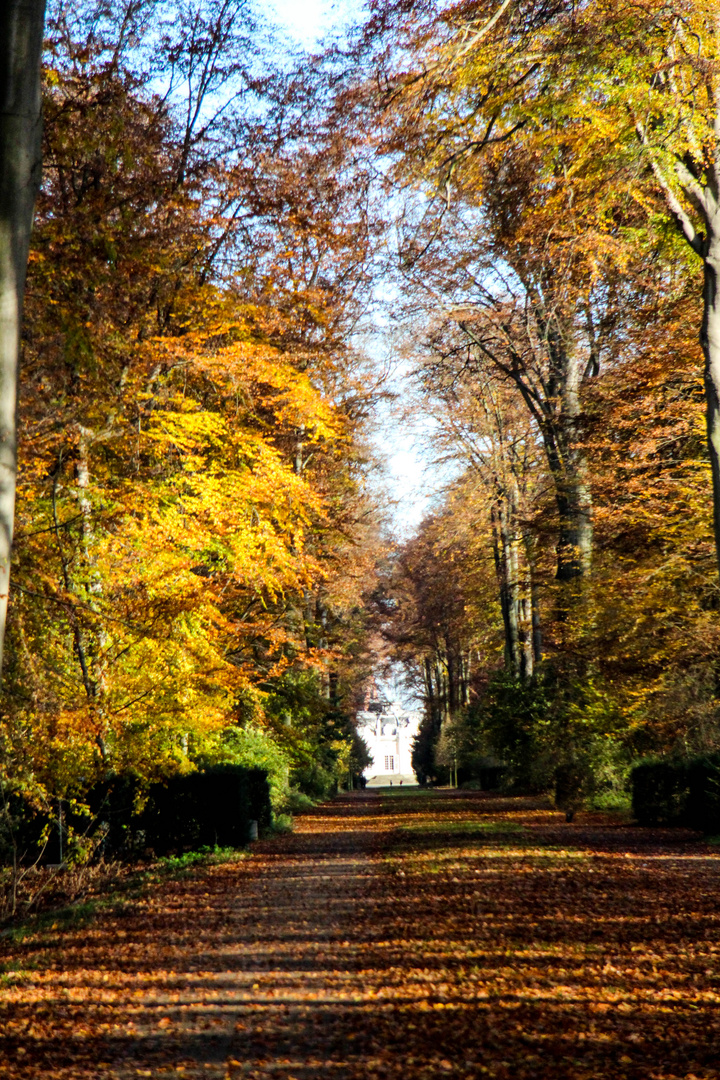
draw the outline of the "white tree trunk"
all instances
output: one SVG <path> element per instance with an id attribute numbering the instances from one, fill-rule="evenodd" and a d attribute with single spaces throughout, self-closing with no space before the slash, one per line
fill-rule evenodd
<path id="1" fill-rule="evenodd" d="M 41 156 L 41 121 L 40 68 L 45 6 L 45 0 L 4 0 L 0 5 L 0 672 L 1 668 L 9 591 L 10 564 L 14 519 L 17 456 L 16 410 L 18 365 L 24 285 L 34 204 L 40 180 Z"/>
<path id="2" fill-rule="evenodd" d="M 705 384 L 707 408 L 706 413 L 708 445 L 712 474 L 714 530 L 717 556 L 720 569 L 720 289 L 720 212 L 718 212 L 718 231 L 715 236 L 708 237 L 708 251 L 704 261 L 704 302 L 703 319 L 700 338 L 705 361 Z"/>

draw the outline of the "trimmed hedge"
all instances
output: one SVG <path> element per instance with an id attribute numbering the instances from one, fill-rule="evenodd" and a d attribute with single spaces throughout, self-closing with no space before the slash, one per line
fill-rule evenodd
<path id="1" fill-rule="evenodd" d="M 251 820 L 255 820 L 261 828 L 270 825 L 271 811 L 269 787 L 265 770 L 234 765 L 217 765 L 199 772 L 173 778 L 165 784 L 156 784 L 151 787 L 146 805 L 137 826 L 144 830 L 147 845 L 161 855 L 169 850 L 196 849 L 204 847 L 243 847 L 249 840 Z"/>
<path id="2" fill-rule="evenodd" d="M 90 816 L 72 813 L 65 807 L 62 827 L 55 806 L 50 814 L 37 812 L 17 796 L 6 801 L 11 814 L 4 814 L 0 823 L 0 865 L 12 862 L 12 842 L 14 838 L 21 862 L 31 862 L 42 853 L 44 862 L 57 862 L 68 854 L 67 825 L 71 826 L 77 835 L 102 836 L 101 850 L 106 855 L 128 855 L 139 849 L 151 848 L 158 854 L 209 847 L 245 847 L 250 837 L 250 822 L 255 820 L 261 829 L 271 823 L 270 794 L 266 770 L 235 765 L 218 765 L 151 785 L 143 810 L 138 814 L 137 805 L 141 790 L 137 779 L 126 776 L 116 776 L 95 785 L 87 795 Z M 43 852 L 40 843 L 41 831 L 49 826 L 49 841 Z M 62 848 L 59 833 L 61 826 L 63 830 Z"/>
<path id="3" fill-rule="evenodd" d="M 133 778 L 119 777 L 98 786 L 91 792 L 90 805 L 98 824 L 103 823 L 106 830 L 105 851 L 117 853 L 137 847 L 151 847 L 157 854 L 208 847 L 243 847 L 249 841 L 250 821 L 255 820 L 262 829 L 271 823 L 271 806 L 267 772 L 262 769 L 226 764 L 212 766 L 200 771 L 176 777 L 151 785 L 142 813 L 136 814 L 135 807 L 139 787 Z"/>
<path id="4" fill-rule="evenodd" d="M 640 763 L 631 772 L 633 814 L 641 825 L 681 825 L 708 833 L 720 833 L 720 753 L 689 758 L 664 759 Z"/>

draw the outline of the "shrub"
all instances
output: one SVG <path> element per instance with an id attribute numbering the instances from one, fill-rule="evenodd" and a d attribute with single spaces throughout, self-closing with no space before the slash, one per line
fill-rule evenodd
<path id="1" fill-rule="evenodd" d="M 22 792 L 15 791 L 7 784 L 0 779 L 0 865 L 10 865 L 14 863 L 33 862 L 42 855 L 47 846 L 46 839 L 51 831 L 51 819 L 49 811 L 44 812 L 40 810 L 27 799 Z"/>
<path id="2" fill-rule="evenodd" d="M 293 787 L 299 788 L 301 792 L 316 800 L 323 800 L 337 793 L 338 786 L 337 779 L 333 772 L 316 762 L 310 762 L 296 767 L 291 774 L 291 780 Z"/>
<path id="3" fill-rule="evenodd" d="M 156 784 L 151 787 L 146 805 L 140 818 L 139 825 L 145 832 L 147 843 L 158 852 L 207 847 L 243 847 L 249 839 L 249 822 L 256 819 L 260 827 L 269 827 L 272 815 L 266 771 L 259 769 L 249 769 L 234 765 L 217 765 L 203 771 L 176 777 L 163 784 Z"/>
<path id="4" fill-rule="evenodd" d="M 682 825 L 712 834 L 720 831 L 720 753 L 689 758 L 671 758 L 646 761 L 636 765 L 631 774 L 633 814 L 641 825 Z"/>
<path id="5" fill-rule="evenodd" d="M 144 789 L 135 777 L 117 776 L 95 786 L 88 795 L 88 807 L 93 823 L 89 831 L 102 831 L 104 853 L 122 854 L 147 846 L 162 854 L 168 851 L 221 847 L 243 847 L 248 841 L 250 820 L 257 820 L 261 827 L 268 827 L 272 818 L 266 770 L 227 764 L 210 766 L 201 771 L 174 777 Z"/>
<path id="6" fill-rule="evenodd" d="M 282 809 L 286 800 L 289 787 L 290 755 L 273 735 L 256 724 L 249 722 L 243 727 L 232 727 L 225 729 L 212 757 L 207 759 L 205 764 L 206 768 L 215 765 L 229 765 L 242 766 L 248 769 L 260 769 L 266 771 L 272 805 L 275 810 Z"/>
<path id="7" fill-rule="evenodd" d="M 309 796 L 297 789 L 293 788 L 289 790 L 284 807 L 285 811 L 291 814 L 307 812 L 315 807 L 316 802 Z"/>

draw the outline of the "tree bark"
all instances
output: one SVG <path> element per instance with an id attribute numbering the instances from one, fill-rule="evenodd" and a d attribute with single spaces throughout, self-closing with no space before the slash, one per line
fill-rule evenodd
<path id="1" fill-rule="evenodd" d="M 517 523 L 518 509 L 517 485 L 512 484 L 509 497 L 504 491 L 491 509 L 494 557 L 505 638 L 505 667 L 524 682 L 532 677 L 536 660 L 535 637 L 535 622 L 539 615 L 534 606 L 532 571 L 529 561 L 520 557 L 527 554 L 527 544 Z"/>
<path id="2" fill-rule="evenodd" d="M 563 461 L 558 462 L 556 470 L 551 467 L 555 488 L 559 522 L 557 550 L 557 580 L 567 582 L 587 576 L 591 569 L 593 548 L 592 497 L 587 478 L 587 464 L 583 455 L 571 449 Z"/>
<path id="3" fill-rule="evenodd" d="M 569 391 L 564 393 L 561 409 L 561 430 L 562 455 L 559 472 L 554 476 L 560 523 L 557 553 L 557 578 L 563 582 L 587 576 L 591 570 L 593 547 L 592 496 L 587 477 L 587 464 L 584 452 L 578 445 L 578 427 L 580 415 L 579 393 Z"/>
<path id="4" fill-rule="evenodd" d="M 521 673 L 520 643 L 517 583 L 514 573 L 512 545 L 507 524 L 507 506 L 497 505 L 491 509 L 491 519 L 493 527 L 493 536 L 494 558 L 498 581 L 500 605 L 503 619 L 505 642 L 505 667 L 519 677 Z"/>
<path id="5" fill-rule="evenodd" d="M 718 288 L 720 277 L 720 211 L 718 211 L 718 229 L 714 236 L 708 236 L 708 249 L 704 262 L 704 305 L 700 339 L 705 361 L 704 379 L 705 383 L 707 436 L 712 475 L 714 531 L 719 570 L 720 566 L 720 296 Z"/>
<path id="6" fill-rule="evenodd" d="M 534 541 L 530 533 L 524 533 L 523 538 L 528 571 L 528 587 L 530 596 L 531 614 L 531 640 L 532 666 L 533 670 L 543 662 L 543 643 L 542 626 L 540 610 L 540 597 L 537 579 L 534 545 Z"/>
<path id="7" fill-rule="evenodd" d="M 2 657 L 9 591 L 10 563 L 13 534 L 17 459 L 17 386 L 23 297 L 34 205 L 40 181 L 41 161 L 41 113 L 40 68 L 46 0 L 5 0 L 0 6 L 0 673 L 2 669 Z"/>
<path id="8" fill-rule="evenodd" d="M 536 303 L 536 317 L 539 334 L 546 339 L 550 363 L 550 376 L 547 382 L 548 395 L 535 411 L 554 484 L 559 521 L 557 552 L 557 580 L 567 582 L 587 576 L 591 569 L 593 549 L 592 497 L 588 478 L 587 461 L 580 440 L 581 407 L 580 392 L 582 378 L 579 360 L 561 327 L 552 327 L 553 319 L 539 313 Z"/>

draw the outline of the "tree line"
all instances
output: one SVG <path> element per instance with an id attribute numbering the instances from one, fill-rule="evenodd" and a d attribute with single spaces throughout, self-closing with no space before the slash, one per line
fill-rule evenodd
<path id="1" fill-rule="evenodd" d="M 720 530 L 720 133 L 717 13 L 711 0 L 462 0 L 377 0 L 347 38 L 314 57 L 283 55 L 250 0 L 130 0 L 118 5 L 76 0 L 49 8 L 43 69 L 43 174 L 28 265 L 20 392 L 17 508 L 4 676 L 3 771 L 30 799 L 77 798 L 99 777 L 129 772 L 147 782 L 210 762 L 269 763 L 279 790 L 292 779 L 319 793 L 359 772 L 367 760 L 351 719 L 363 682 L 385 656 L 400 660 L 426 708 L 414 758 L 421 779 L 503 765 L 512 783 L 541 790 L 555 783 L 561 803 L 619 794 L 631 763 L 645 754 L 713 750 L 719 741 L 718 541 Z M 397 350 L 413 374 L 408 412 L 432 417 L 433 451 L 454 473 L 415 536 L 404 544 L 388 537 L 369 442 L 378 404 L 390 391 L 359 343 L 382 294 L 391 310 Z"/>
<path id="2" fill-rule="evenodd" d="M 629 765 L 643 754 L 715 750 L 718 738 L 718 588 L 720 323 L 717 292 L 720 171 L 720 63 L 716 6 L 705 2 L 508 2 L 377 4 L 358 49 L 379 66 L 373 105 L 381 122 L 381 151 L 403 204 L 398 231 L 408 353 L 414 366 L 416 406 L 434 416 L 438 457 L 456 462 L 457 475 L 416 537 L 399 553 L 385 585 L 387 631 L 404 651 L 428 710 L 415 761 L 421 774 L 446 774 L 451 758 L 470 770 L 501 759 L 517 782 L 542 789 L 555 782 L 562 802 L 621 791 Z"/>
<path id="3" fill-rule="evenodd" d="M 273 57 L 274 42 L 246 0 L 186 4 L 160 0 L 112 5 L 80 0 L 48 8 L 43 66 L 43 170 L 28 264 L 18 417 L 19 459 L 10 600 L 3 678 L 2 764 L 5 789 L 38 808 L 84 798 L 91 786 L 112 776 L 134 776 L 142 785 L 205 765 L 230 761 L 269 769 L 277 808 L 294 784 L 317 796 L 353 779 L 368 760 L 352 724 L 353 685 L 366 666 L 364 596 L 382 540 L 366 478 L 374 466 L 366 437 L 367 417 L 384 390 L 353 338 L 365 312 L 375 239 L 367 177 L 349 165 L 354 150 L 328 124 L 328 73 L 285 70 Z"/>

